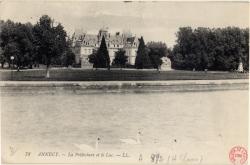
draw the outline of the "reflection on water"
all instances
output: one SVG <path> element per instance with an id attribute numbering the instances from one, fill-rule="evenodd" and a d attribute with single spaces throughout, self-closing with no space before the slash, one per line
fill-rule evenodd
<path id="1" fill-rule="evenodd" d="M 166 148 L 169 150 L 185 150 L 187 146 L 192 150 L 208 149 L 208 148 L 220 150 L 220 147 L 229 148 L 233 145 L 238 144 L 247 144 L 247 135 L 248 91 L 239 91 L 190 92 L 178 93 L 145 93 L 141 94 L 129 93 L 123 93 L 109 94 L 105 93 L 86 95 L 65 94 L 51 95 L 24 95 L 8 96 L 2 97 L 2 141 L 10 143 L 26 143 L 55 148 L 77 150 L 72 143 L 94 146 L 97 137 L 101 138 L 99 148 L 106 149 L 133 148 L 133 147 L 150 148 Z M 125 138 L 135 138 L 139 129 L 143 134 L 141 138 L 142 144 L 139 146 L 129 146 L 121 143 L 120 139 Z"/>

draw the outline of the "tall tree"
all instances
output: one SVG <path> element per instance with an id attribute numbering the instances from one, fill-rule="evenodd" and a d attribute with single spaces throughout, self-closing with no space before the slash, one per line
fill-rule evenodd
<path id="1" fill-rule="evenodd" d="M 110 69 L 110 59 L 106 44 L 104 36 L 103 35 L 101 42 L 100 48 L 98 49 L 96 53 L 92 53 L 89 57 L 89 62 L 92 63 L 93 63 L 93 67 L 96 68 L 106 68 Z"/>
<path id="2" fill-rule="evenodd" d="M 17 32 L 16 37 L 18 38 L 18 42 L 20 51 L 20 56 L 17 57 L 17 65 L 20 66 L 29 66 L 29 68 L 32 68 L 33 60 L 34 46 L 33 41 L 34 43 L 34 36 L 32 30 L 33 27 L 32 24 L 29 23 L 25 24 L 21 24 L 19 23 L 17 27 Z"/>
<path id="3" fill-rule="evenodd" d="M 15 30 L 16 24 L 13 22 L 9 20 L 8 19 L 5 23 L 4 21 L 1 27 L 1 31 L 0 35 L 1 41 L 0 45 L 2 49 L 2 55 L 3 55 L 2 59 L 7 61 L 1 61 L 3 62 L 7 62 L 9 65 L 9 67 L 11 62 L 10 57 L 14 55 L 16 55 L 11 53 L 9 47 L 15 47 L 13 46 L 15 41 L 14 42 Z M 15 48 L 16 50 L 16 45 Z"/>
<path id="4" fill-rule="evenodd" d="M 37 54 L 36 55 L 40 62 L 46 65 L 46 77 L 49 78 L 50 74 L 49 69 L 52 63 L 65 52 L 65 48 L 67 47 L 66 37 L 66 33 L 61 24 L 59 24 L 56 26 L 53 25 L 54 21 L 47 15 L 43 15 L 34 27 L 35 42 Z"/>
<path id="5" fill-rule="evenodd" d="M 56 39 L 52 25 L 52 19 L 47 15 L 43 15 L 34 27 L 35 43 L 36 45 L 37 57 L 38 55 L 37 59 L 39 59 L 39 63 L 42 63 L 46 65 L 46 77 L 48 78 L 50 77 L 49 68 L 51 64 L 52 57 L 57 55 L 58 54 L 54 54 L 55 42 L 54 42 Z"/>
<path id="6" fill-rule="evenodd" d="M 121 49 L 120 49 L 116 52 L 115 53 L 115 57 L 112 63 L 112 65 L 116 65 L 122 68 L 122 66 L 123 68 L 128 60 L 128 56 L 125 55 L 125 50 Z"/>
<path id="7" fill-rule="evenodd" d="M 135 67 L 138 69 L 149 68 L 153 68 L 148 52 L 148 50 L 145 45 L 143 37 L 142 36 L 140 40 L 139 38 L 139 44 L 137 54 L 135 61 Z"/>

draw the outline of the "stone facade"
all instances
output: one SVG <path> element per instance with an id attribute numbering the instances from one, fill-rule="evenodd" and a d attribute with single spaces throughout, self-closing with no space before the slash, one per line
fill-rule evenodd
<path id="1" fill-rule="evenodd" d="M 102 28 L 97 35 L 89 34 L 85 33 L 79 34 L 74 34 L 73 37 L 73 42 L 74 52 L 76 55 L 75 63 L 80 64 L 81 62 L 81 67 L 84 68 L 92 68 L 92 63 L 91 65 L 88 61 L 88 56 L 93 53 L 93 51 L 98 49 L 101 43 L 101 40 L 103 36 L 104 36 L 108 50 L 111 64 L 115 56 L 115 52 L 119 50 L 120 49 L 124 49 L 126 53 L 125 53 L 128 58 L 128 64 L 134 65 L 139 42 L 137 37 L 130 34 L 121 34 L 118 32 L 114 35 L 109 34 L 107 28 Z"/>

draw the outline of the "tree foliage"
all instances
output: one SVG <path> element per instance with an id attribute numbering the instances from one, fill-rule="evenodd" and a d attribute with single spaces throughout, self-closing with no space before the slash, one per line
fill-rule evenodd
<path id="1" fill-rule="evenodd" d="M 43 15 L 34 27 L 35 43 L 36 45 L 37 59 L 40 59 L 40 63 L 46 64 L 48 68 L 57 58 L 58 58 L 65 52 L 67 47 L 66 36 L 67 36 L 65 31 L 62 25 L 60 23 L 56 26 L 53 25 L 53 21 L 52 20 L 49 16 L 45 15 Z"/>
<path id="2" fill-rule="evenodd" d="M 249 29 L 241 29 L 236 27 L 218 28 L 213 29 L 200 27 L 194 30 L 189 27 L 180 28 L 177 34 L 177 43 L 174 47 L 172 52 L 170 56 L 172 63 L 173 68 L 178 69 L 183 69 L 192 70 L 190 69 L 202 70 L 206 69 L 213 70 L 236 70 L 239 64 L 240 59 L 242 59 L 243 65 L 245 70 L 248 70 L 249 54 Z"/>
<path id="3" fill-rule="evenodd" d="M 36 49 L 36 59 L 41 63 L 45 64 L 47 67 L 47 77 L 49 77 L 49 68 L 51 64 L 65 65 L 67 66 L 72 64 L 73 53 L 70 48 L 69 42 L 67 42 L 67 34 L 63 27 L 59 22 L 59 24 L 55 26 L 53 20 L 47 15 L 43 15 L 39 20 L 35 26 L 33 32 L 34 32 Z"/>
<path id="4" fill-rule="evenodd" d="M 93 51 L 88 57 L 89 62 L 92 63 L 94 68 L 95 68 L 95 65 L 93 65 L 97 63 L 97 51 L 94 49 Z"/>
<path id="5" fill-rule="evenodd" d="M 62 65 L 66 66 L 71 65 L 74 61 L 74 55 L 71 49 L 71 44 L 70 40 L 67 40 L 67 35 L 63 27 L 60 23 L 55 26 L 52 20 L 49 16 L 45 15 L 39 18 L 39 20 L 36 25 L 33 26 L 31 23 L 27 23 L 23 24 L 14 22 L 9 20 L 5 22 L 0 20 L 0 45 L 1 47 L 0 52 L 0 61 L 2 65 L 6 62 L 10 64 L 11 62 L 10 57 L 13 56 L 14 58 L 14 64 L 18 67 L 27 67 L 32 68 L 32 64 L 40 64 L 38 63 L 46 64 L 48 68 L 51 64 Z"/>
<path id="6" fill-rule="evenodd" d="M 149 56 L 152 64 L 154 68 L 159 69 L 159 68 L 162 64 L 162 57 L 168 56 L 171 50 L 166 47 L 168 46 L 164 43 L 160 42 L 152 42 L 152 41 L 147 43 L 147 47 L 149 50 Z"/>
<path id="7" fill-rule="evenodd" d="M 138 69 L 149 68 L 153 68 L 153 66 L 150 59 L 149 55 L 149 51 L 145 45 L 143 37 L 142 36 L 140 40 L 139 38 L 139 44 L 137 54 L 135 61 L 135 67 Z"/>
<path id="8" fill-rule="evenodd" d="M 18 68 L 20 67 L 24 67 L 32 65 L 33 60 L 34 46 L 33 41 L 34 43 L 34 37 L 32 31 L 33 26 L 32 25 L 27 23 L 28 24 L 15 23 L 9 20 L 5 22 L 4 22 L 1 28 L 1 32 L 0 36 L 1 40 L 1 46 L 3 53 L 2 51 L 1 63 L 7 62 L 9 63 L 11 62 L 10 58 L 12 55 L 15 59 L 14 63 L 16 64 Z"/>
<path id="9" fill-rule="evenodd" d="M 75 55 L 72 51 L 71 49 L 70 49 L 66 51 L 62 54 L 61 59 L 61 65 L 67 67 L 73 64 L 75 60 Z"/>
<path id="10" fill-rule="evenodd" d="M 106 44 L 104 36 L 103 35 L 101 42 L 100 48 L 96 51 L 98 52 L 94 52 L 90 55 L 89 56 L 89 62 L 92 63 L 94 68 L 108 68 L 109 70 L 110 66 L 110 60 L 109 55 Z"/>
<path id="11" fill-rule="evenodd" d="M 7 60 L 4 55 L 3 52 L 1 45 L 2 45 L 2 40 L 0 36 L 0 59 L 1 67 L 3 68 L 4 65 Z M 2 20 L 0 20 L 0 35 L 2 31 L 2 26 L 4 25 L 4 21 Z"/>
<path id="12" fill-rule="evenodd" d="M 119 66 L 120 67 L 124 67 L 128 60 L 128 56 L 125 55 L 125 50 L 121 49 L 120 49 L 116 52 L 115 53 L 115 57 L 112 63 L 112 65 Z"/>

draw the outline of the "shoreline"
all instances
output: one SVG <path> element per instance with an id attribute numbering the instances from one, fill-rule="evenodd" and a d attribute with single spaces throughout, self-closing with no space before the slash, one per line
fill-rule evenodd
<path id="1" fill-rule="evenodd" d="M 249 90 L 249 79 L 235 79 L 233 80 L 186 80 L 156 81 L 0 81 L 0 94 L 17 93 L 46 94 L 53 93 L 51 94 L 64 93 L 74 93 L 78 94 L 91 93 L 116 93 L 131 92 L 135 93 L 152 92 L 177 92 L 200 91 L 205 91 L 228 90 Z"/>
<path id="2" fill-rule="evenodd" d="M 18 71 L 8 72 L 0 72 L 0 81 L 53 81 L 72 81 L 76 82 L 83 81 L 116 81 L 169 81 L 178 80 L 176 81 L 183 80 L 230 80 L 245 79 L 249 79 L 249 73 L 224 72 L 220 72 L 208 71 L 209 72 L 198 71 L 192 72 L 194 71 L 173 70 L 169 71 L 161 71 L 159 72 L 155 70 L 95 70 L 71 69 L 51 69 L 50 74 L 50 78 L 45 78 L 46 70 L 34 70 L 24 71 L 16 72 Z"/>

